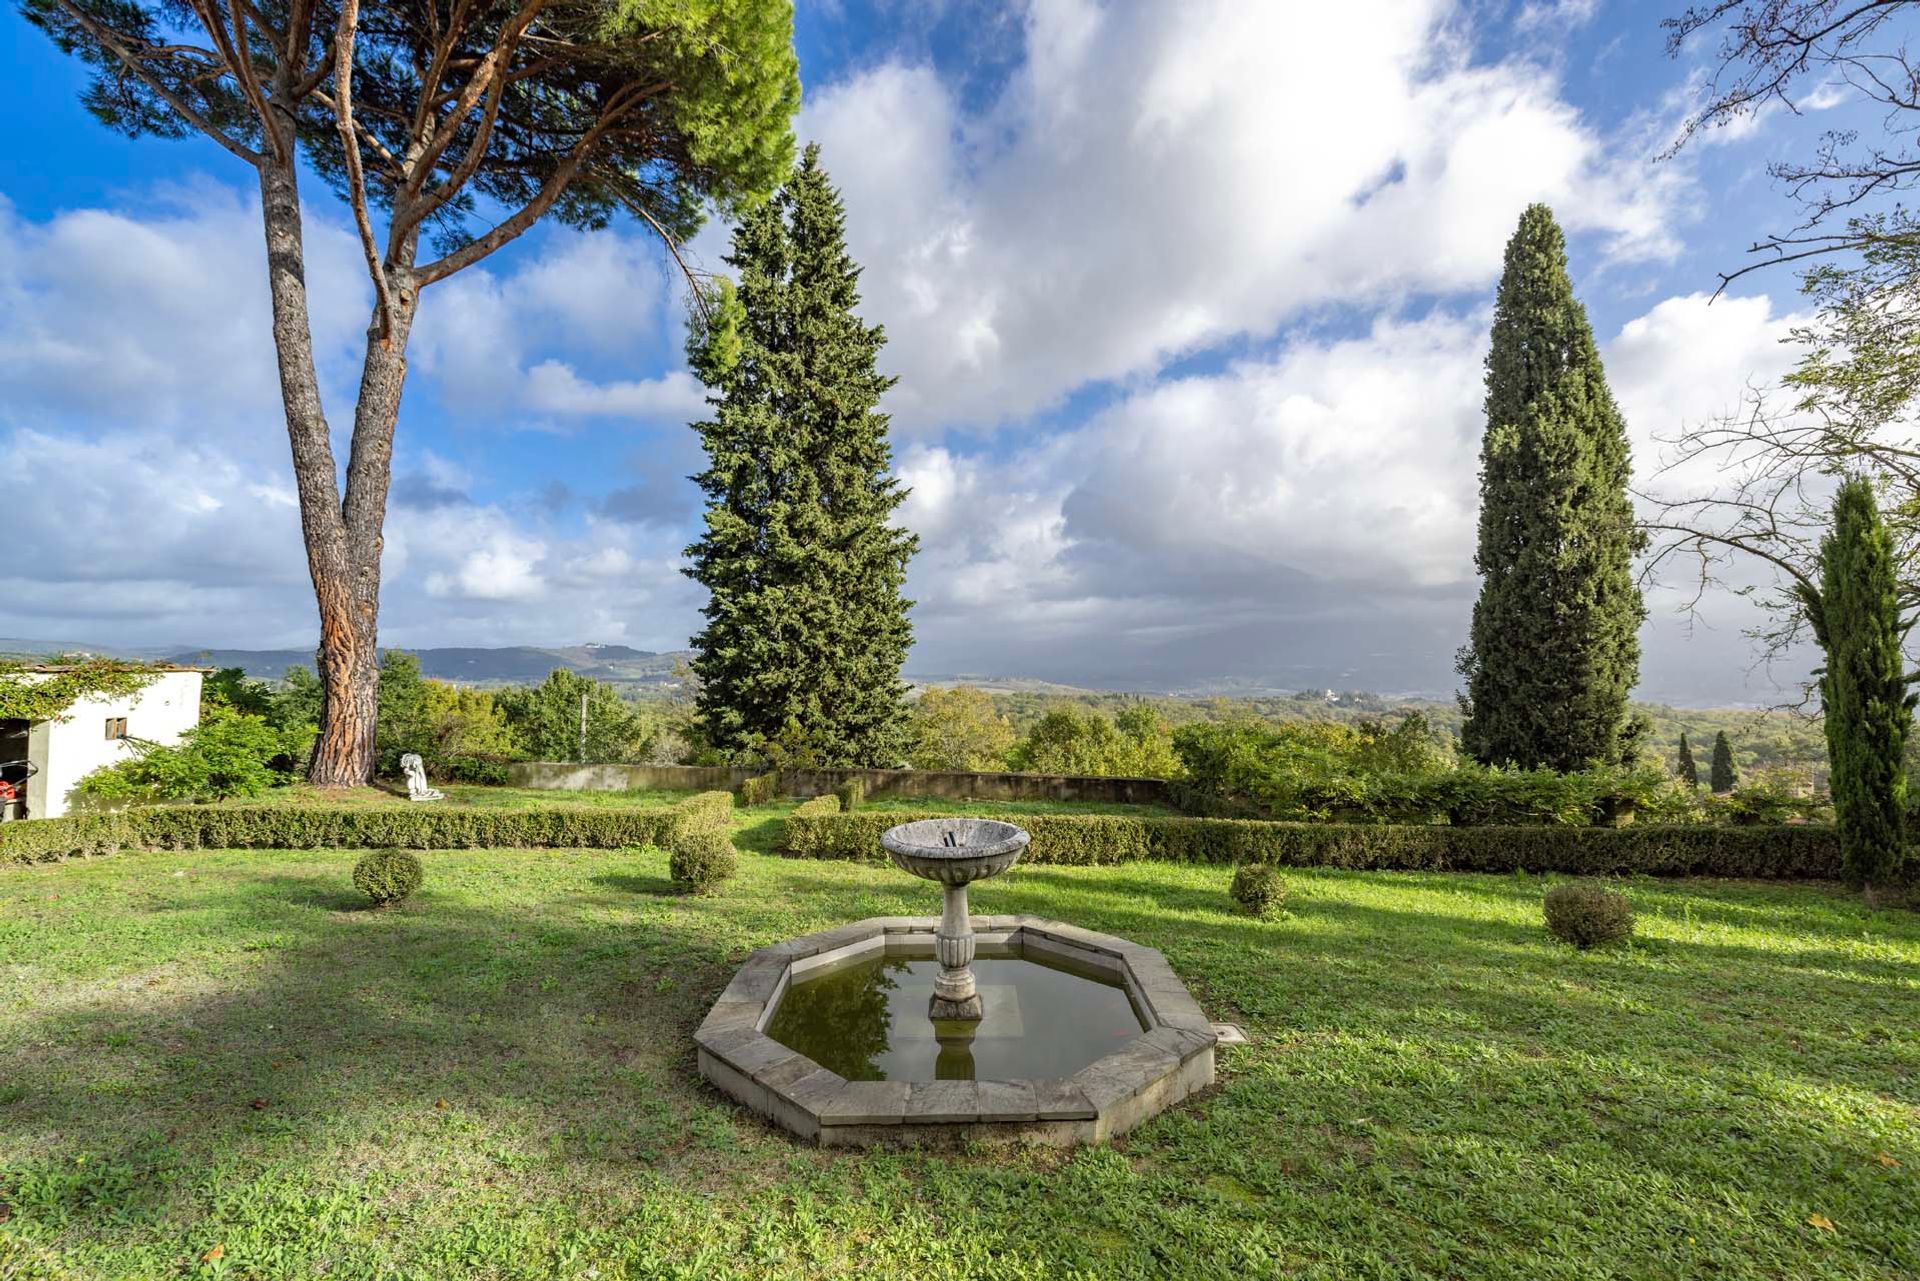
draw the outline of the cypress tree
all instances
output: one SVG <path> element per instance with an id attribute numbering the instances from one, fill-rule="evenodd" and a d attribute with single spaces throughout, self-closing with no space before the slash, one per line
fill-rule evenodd
<path id="1" fill-rule="evenodd" d="M 1592 330 L 1567 273 L 1564 237 L 1546 205 L 1528 207 L 1507 246 L 1487 364 L 1477 566 L 1483 578 L 1468 645 L 1460 652 L 1464 748 L 1482 763 L 1566 770 L 1622 761 L 1632 748 L 1626 699 L 1638 676 L 1638 628 L 1646 612 L 1630 564 L 1643 543 L 1627 491 L 1631 462 L 1626 427 L 1608 388 Z"/>
<path id="2" fill-rule="evenodd" d="M 1901 642 L 1903 632 L 1892 541 L 1869 482 L 1856 477 L 1843 483 L 1835 498 L 1832 527 L 1821 547 L 1821 583 L 1817 596 L 1803 587 L 1801 597 L 1826 658 L 1820 681 L 1831 772 L 1831 784 L 1843 865 L 1851 880 L 1874 888 L 1898 884 L 1904 864 L 1905 749 L 1914 703 L 1907 691 Z"/>
<path id="3" fill-rule="evenodd" d="M 1699 777 L 1697 765 L 1691 751 L 1687 735 L 1683 732 L 1680 737 L 1678 755 L 1678 776 L 1690 787 L 1698 788 L 1699 784 Z"/>
<path id="4" fill-rule="evenodd" d="M 845 249 L 843 204 L 810 146 L 777 196 L 744 216 L 725 261 L 737 272 L 738 284 L 718 289 L 711 318 L 695 327 L 689 341 L 689 361 L 710 390 L 711 419 L 697 424 L 709 462 L 696 479 L 707 498 L 704 533 L 688 551 L 688 574 L 711 592 L 691 667 L 702 683 L 696 706 L 710 745 L 731 756 L 761 756 L 785 764 L 897 765 L 908 747 L 908 711 L 900 671 L 912 638 L 901 586 L 918 539 L 888 522 L 907 493 L 892 476 L 887 416 L 876 408 L 893 381 L 876 370 L 884 334 L 855 315 L 859 268 Z"/>
<path id="5" fill-rule="evenodd" d="M 1724 731 L 1719 731 L 1716 735 L 1710 766 L 1710 788 L 1714 793 L 1722 794 L 1732 791 L 1739 780 L 1729 739 Z"/>

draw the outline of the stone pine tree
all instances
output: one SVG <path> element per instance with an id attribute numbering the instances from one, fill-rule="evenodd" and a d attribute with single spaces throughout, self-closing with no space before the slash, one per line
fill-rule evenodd
<path id="1" fill-rule="evenodd" d="M 1689 786 L 1697 788 L 1700 780 L 1697 765 L 1692 753 L 1687 735 L 1683 732 L 1680 737 L 1678 751 L 1677 770 L 1679 778 Z"/>
<path id="2" fill-rule="evenodd" d="M 1901 642 L 1904 631 L 1893 543 L 1869 481 L 1854 477 L 1841 485 L 1834 503 L 1832 527 L 1822 543 L 1820 589 L 1801 587 L 1798 593 L 1826 659 L 1820 682 L 1831 773 L 1831 784 L 1843 865 L 1851 880 L 1871 888 L 1895 885 L 1903 879 L 1906 787 L 1904 756 L 1914 703 L 1908 692 Z"/>
<path id="3" fill-rule="evenodd" d="M 1738 783 L 1738 775 L 1729 739 L 1723 730 L 1716 734 L 1710 765 L 1710 788 L 1714 793 L 1721 794 L 1731 792 Z"/>
<path id="4" fill-rule="evenodd" d="M 21 0 L 22 15 L 91 73 L 81 102 L 105 127 L 130 137 L 203 138 L 255 173 L 265 245 L 263 278 L 308 565 L 318 607 L 320 716 L 309 776 L 319 786 L 364 785 L 374 772 L 378 713 L 377 632 L 386 509 L 411 330 L 426 289 L 486 259 L 546 218 L 592 229 L 626 214 L 673 242 L 693 234 L 712 205 L 729 211 L 764 197 L 792 164 L 790 118 L 800 99 L 788 0 L 264 0 Z M 324 413 L 308 297 L 347 294 L 362 284 L 373 296 L 347 432 Z M 302 184 L 317 178 L 350 209 L 362 260 L 343 275 L 333 255 L 305 255 Z M 224 271 L 254 272 L 247 247 L 234 245 Z"/>
<path id="5" fill-rule="evenodd" d="M 890 523 L 906 492 L 892 476 L 887 416 L 877 406 L 893 381 L 876 370 L 884 332 L 857 317 L 859 267 L 846 251 L 842 202 L 810 146 L 777 197 L 744 216 L 725 259 L 738 280 L 717 290 L 710 318 L 696 327 L 688 345 L 691 364 L 710 390 L 711 419 L 695 425 L 706 449 L 708 468 L 696 478 L 707 499 L 704 534 L 689 550 L 688 574 L 710 591 L 692 665 L 701 685 L 696 707 L 709 743 L 724 754 L 798 765 L 898 765 L 909 747 L 909 718 L 900 671 L 912 638 L 902 583 L 918 539 Z"/>
<path id="6" fill-rule="evenodd" d="M 1626 699 L 1638 676 L 1638 629 L 1645 613 L 1631 560 L 1643 544 L 1627 491 L 1630 455 L 1625 423 L 1608 389 L 1593 333 L 1567 273 L 1564 237 L 1548 207 L 1528 207 L 1507 246 L 1487 361 L 1477 565 L 1484 580 L 1458 666 L 1464 678 L 1462 744 L 1480 762 L 1569 770 L 1631 758 L 1636 737 Z"/>

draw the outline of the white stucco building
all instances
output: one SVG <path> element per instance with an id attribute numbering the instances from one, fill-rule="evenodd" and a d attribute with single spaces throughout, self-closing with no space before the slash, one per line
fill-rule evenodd
<path id="1" fill-rule="evenodd" d="M 25 759 L 34 770 L 26 782 L 26 818 L 57 817 L 67 812 L 69 791 L 87 774 L 132 755 L 136 742 L 171 745 L 198 722 L 204 668 L 160 668 L 155 679 L 129 695 L 92 695 L 74 702 L 59 718 L 39 721 L 0 720 L 0 763 Z M 20 672 L 18 679 L 29 681 L 58 673 L 57 666 Z"/>

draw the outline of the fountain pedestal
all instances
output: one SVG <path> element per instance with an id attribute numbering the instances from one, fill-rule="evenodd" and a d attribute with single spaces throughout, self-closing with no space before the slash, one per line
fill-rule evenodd
<path id="1" fill-rule="evenodd" d="M 976 937 L 970 923 L 967 883 L 945 885 L 943 916 L 935 941 L 935 951 L 942 968 L 935 981 L 935 990 L 929 1006 L 929 1016 L 935 1020 L 980 1020 L 983 1012 L 971 966 L 977 950 Z"/>
<path id="2" fill-rule="evenodd" d="M 1028 833 L 1015 825 L 991 820 L 961 818 L 924 820 L 897 826 L 883 833 L 880 841 L 895 864 L 914 875 L 943 883 L 944 906 L 934 945 L 941 967 L 929 1005 L 929 1016 L 939 1023 L 978 1022 L 984 1013 L 971 968 L 977 945 L 969 914 L 968 884 L 1001 873 L 1016 863 L 1030 840 Z"/>

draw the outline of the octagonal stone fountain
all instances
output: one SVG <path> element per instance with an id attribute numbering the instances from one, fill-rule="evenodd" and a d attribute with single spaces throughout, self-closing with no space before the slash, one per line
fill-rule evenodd
<path id="1" fill-rule="evenodd" d="M 1009 823 L 943 817 L 888 829 L 880 842 L 896 866 L 943 886 L 942 916 L 873 918 L 764 947 L 749 956 L 695 1034 L 701 1074 L 721 1091 L 794 1133 L 825 1145 L 862 1146 L 986 1137 L 1064 1145 L 1115 1137 L 1214 1080 L 1215 1031 L 1160 952 L 1123 939 L 1032 916 L 971 916 L 967 887 L 1013 867 L 1028 844 L 1028 833 Z"/>

